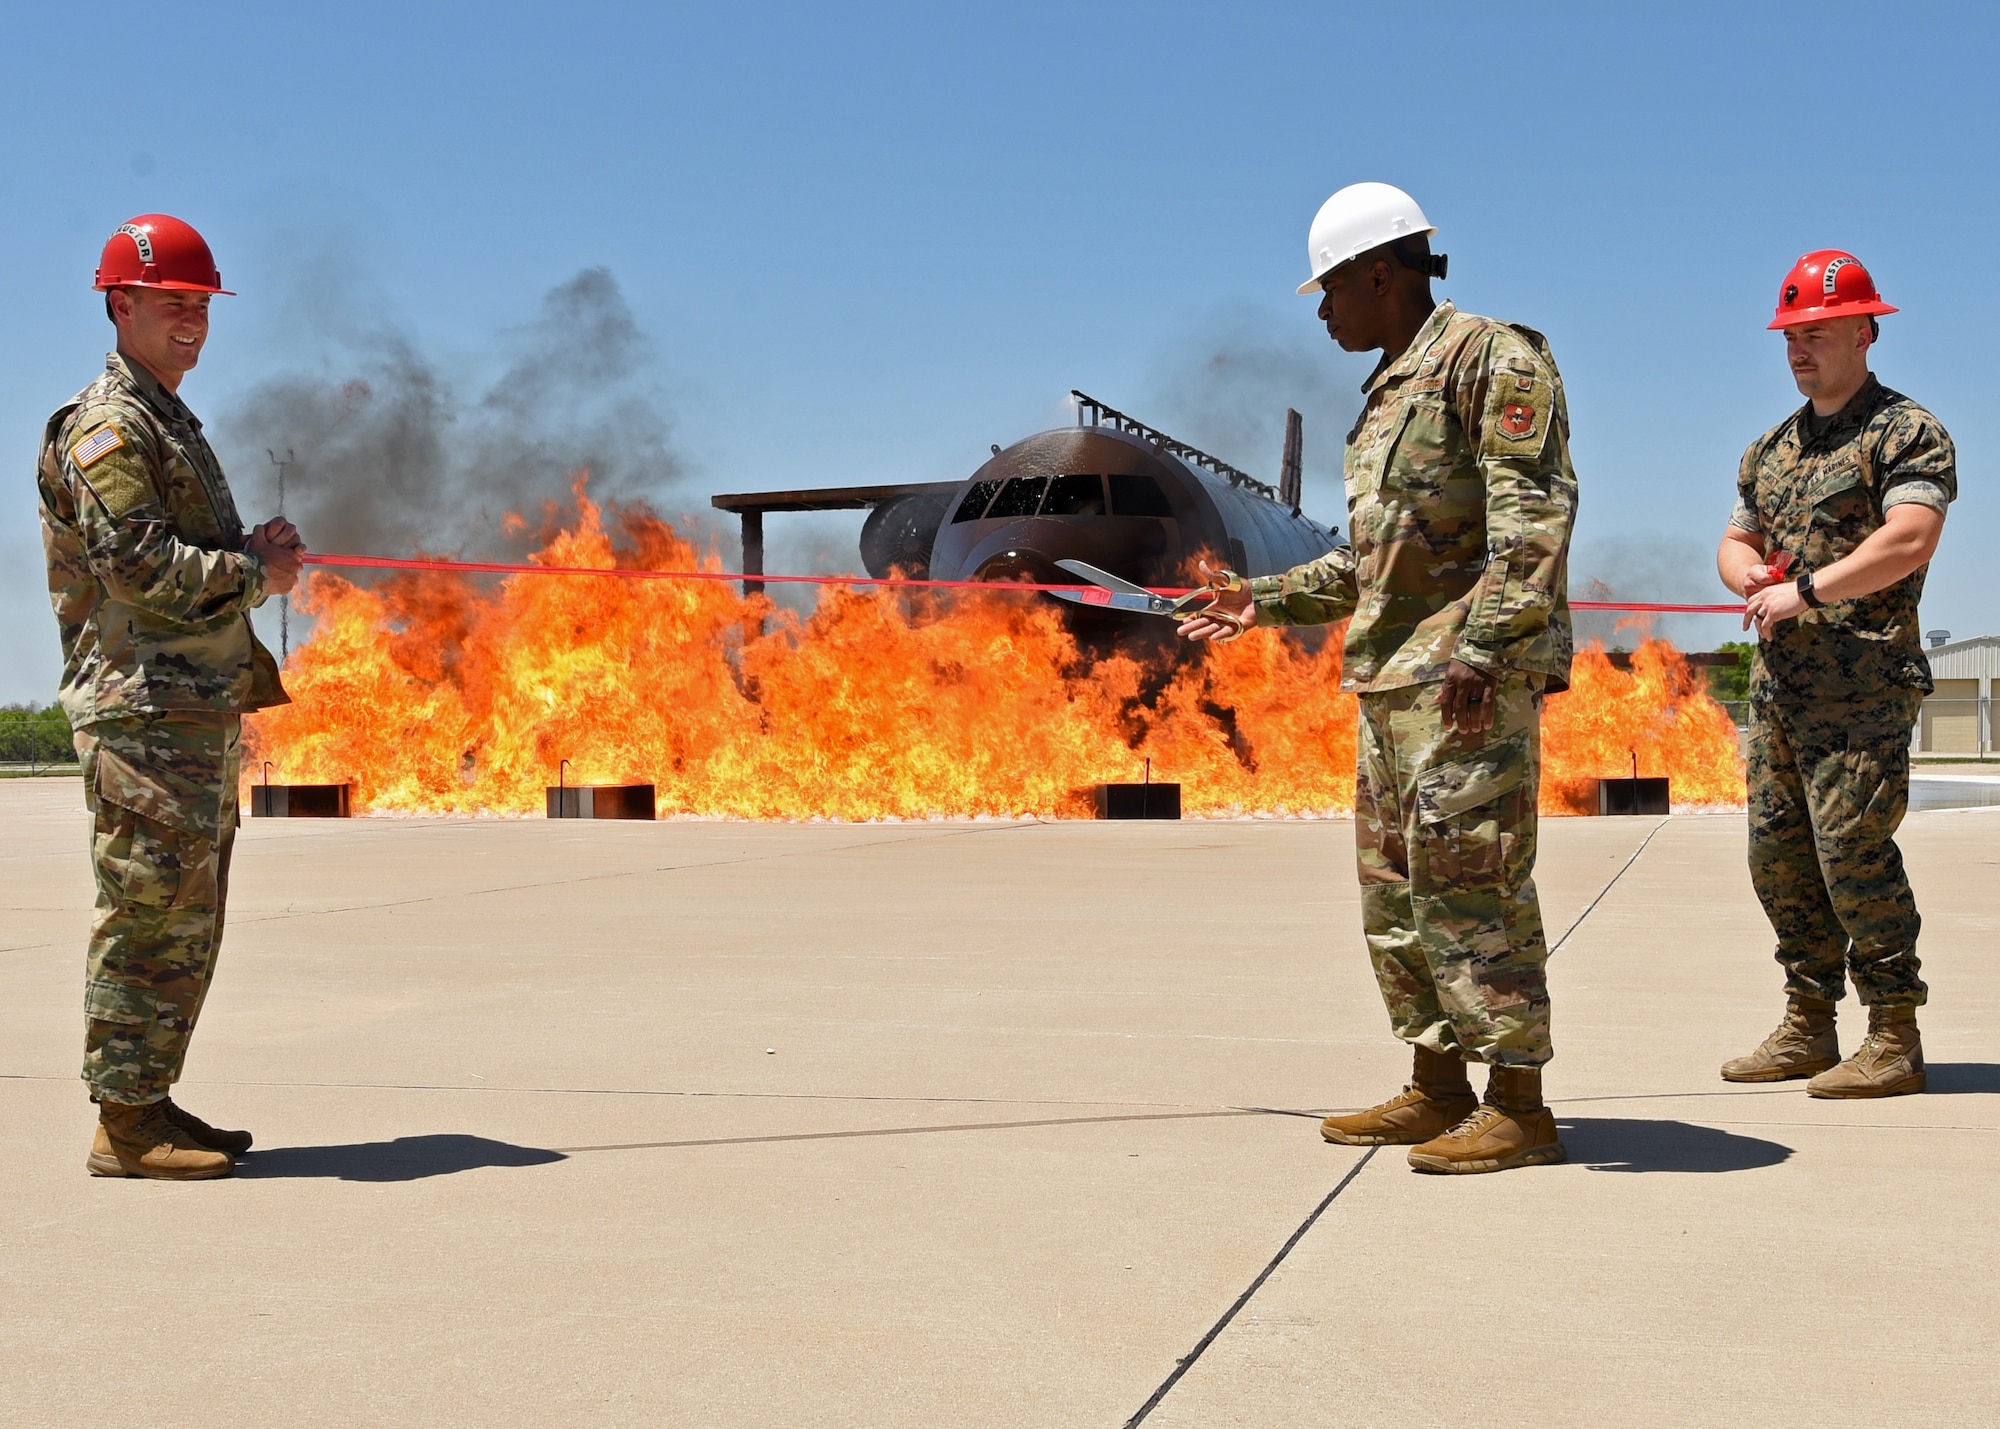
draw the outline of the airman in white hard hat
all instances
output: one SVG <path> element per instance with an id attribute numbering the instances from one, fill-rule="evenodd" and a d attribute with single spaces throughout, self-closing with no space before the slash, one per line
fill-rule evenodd
<path id="1" fill-rule="evenodd" d="M 1325 279 L 1341 266 L 1379 246 L 1399 245 L 1396 257 L 1415 270 L 1441 280 L 1447 276 L 1448 256 L 1429 254 L 1427 236 L 1437 231 L 1411 196 L 1390 184 L 1363 182 L 1344 187 L 1326 201 L 1315 216 L 1309 232 L 1308 245 L 1312 276 L 1296 290 L 1301 296 L 1320 292 Z M 1412 240 L 1420 238 L 1427 240 L 1420 248 Z"/>
<path id="2" fill-rule="evenodd" d="M 1320 293 L 1319 318 L 1345 351 L 1382 351 L 1344 456 L 1353 543 L 1279 576 L 1213 580 L 1214 604 L 1181 628 L 1192 639 L 1230 639 L 1251 625 L 1347 623 L 1342 684 L 1360 695 L 1356 827 L 1364 932 L 1395 1034 L 1414 1048 L 1413 1078 L 1403 1092 L 1364 1112 L 1326 1118 L 1322 1135 L 1341 1144 L 1408 1145 L 1415 1170 L 1482 1173 L 1561 1160 L 1565 1153 L 1542 1095 L 1542 1069 L 1551 1056 L 1546 943 L 1534 885 L 1541 699 L 1567 686 L 1572 644 L 1566 596 L 1566 561 L 1576 498 L 1562 383 L 1545 339 L 1533 330 L 1463 313 L 1430 291 L 1448 263 L 1429 249 L 1436 226 L 1402 189 L 1374 182 L 1349 185 L 1328 199 L 1310 225 L 1306 294 Z M 1490 1067 L 1483 1101 L 1474 1096 L 1465 1068 L 1473 1060 Z"/>

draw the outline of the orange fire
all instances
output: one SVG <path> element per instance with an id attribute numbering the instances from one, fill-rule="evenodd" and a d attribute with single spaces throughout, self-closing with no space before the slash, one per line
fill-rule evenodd
<path id="1" fill-rule="evenodd" d="M 721 582 L 632 581 L 586 576 L 513 576 L 488 587 L 452 573 L 416 573 L 366 589 L 317 573 L 298 598 L 317 624 L 285 672 L 293 702 L 250 721 L 248 774 L 280 783 L 353 783 L 356 809 L 379 813 L 538 814 L 546 785 L 567 783 L 654 783 L 660 814 L 759 819 L 1088 816 L 1094 783 L 1152 777 L 1182 783 L 1184 811 L 1200 816 L 1343 814 L 1353 809 L 1356 702 L 1339 691 L 1340 646 L 1251 637 L 1165 669 L 1078 649 L 1055 602 L 1041 595 L 961 594 L 939 599 L 833 587 L 803 619 Z M 1744 794 L 1734 727 L 1669 645 L 1647 641 L 1626 673 L 1595 652 L 1579 658 L 1574 691 L 1548 702 L 1542 807 L 1549 813 L 1586 812 L 1594 777 L 1641 773 L 1670 775 L 1677 804 L 1740 806 Z M 612 508 L 613 535 L 579 483 L 576 518 L 535 556 L 554 567 L 720 570 L 665 522 L 639 509 Z"/>
<path id="2" fill-rule="evenodd" d="M 1578 654 L 1572 667 L 1570 690 L 1546 701 L 1543 724 L 1544 762 L 1540 796 L 1541 810 L 1551 814 L 1596 813 L 1594 781 L 1600 778 L 1667 776 L 1675 809 L 1734 809 L 1744 807 L 1746 790 L 1737 729 L 1728 712 L 1707 694 L 1704 679 L 1670 643 L 1648 638 L 1630 655 L 1630 670 L 1615 669 L 1600 644 L 1594 642 Z"/>

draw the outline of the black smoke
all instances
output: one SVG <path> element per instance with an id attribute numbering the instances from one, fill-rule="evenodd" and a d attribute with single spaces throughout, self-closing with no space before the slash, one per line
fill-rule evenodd
<path id="1" fill-rule="evenodd" d="M 1568 587 L 1571 600 L 1647 603 L 1723 603 L 1736 599 L 1718 583 L 1713 550 L 1692 537 L 1670 533 L 1644 537 L 1628 534 L 1581 538 L 1572 545 Z M 1687 651 L 1709 650 L 1721 639 L 1743 639 L 1736 617 L 1582 610 L 1572 616 L 1577 646 L 1596 640 L 1611 650 L 1630 650 L 1647 637 L 1669 640 Z"/>
<path id="2" fill-rule="evenodd" d="M 1280 481 L 1286 408 L 1300 410 L 1303 421 L 1304 511 L 1319 521 L 1345 530 L 1347 519 L 1343 472 L 1345 437 L 1362 404 L 1358 384 L 1370 364 L 1343 354 L 1329 339 L 1304 298 L 1296 312 L 1286 313 L 1246 305 L 1213 311 L 1153 367 L 1150 396 L 1129 406 L 1108 393 L 1092 393 L 1275 486 Z"/>
<path id="3" fill-rule="evenodd" d="M 277 510 L 279 478 L 266 451 L 292 458 L 285 474 L 284 509 L 315 551 L 400 556 L 426 552 L 489 558 L 522 553 L 549 502 L 566 505 L 574 472 L 588 470 L 591 495 L 672 507 L 684 465 L 673 446 L 674 426 L 658 372 L 657 354 L 608 269 L 593 267 L 549 291 L 531 320 L 496 337 L 497 377 L 458 383 L 391 319 L 355 318 L 368 307 L 330 294 L 306 313 L 296 369 L 259 384 L 227 409 L 217 432 L 245 513 Z M 505 521 L 510 512 L 527 517 L 527 531 Z"/>

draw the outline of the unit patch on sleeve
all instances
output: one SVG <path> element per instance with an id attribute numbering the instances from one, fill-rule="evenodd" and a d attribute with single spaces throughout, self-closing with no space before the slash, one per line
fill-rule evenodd
<path id="1" fill-rule="evenodd" d="M 1536 424 L 1536 411 L 1532 405 L 1516 402 L 1508 402 L 1503 406 L 1499 425 L 1504 435 L 1511 439 L 1518 440 L 1526 439 L 1534 433 Z"/>
<path id="2" fill-rule="evenodd" d="M 86 470 L 98 460 L 123 445 L 123 439 L 115 427 L 107 425 L 86 437 L 72 448 L 71 456 L 79 470 Z"/>

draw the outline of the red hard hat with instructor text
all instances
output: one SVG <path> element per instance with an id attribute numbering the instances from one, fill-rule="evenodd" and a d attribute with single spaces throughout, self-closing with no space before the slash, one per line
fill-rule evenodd
<path id="1" fill-rule="evenodd" d="M 196 229 L 178 218 L 162 214 L 142 214 L 119 226 L 104 246 L 93 287 L 100 292 L 126 286 L 235 295 L 224 289 L 209 246 Z"/>
<path id="2" fill-rule="evenodd" d="M 1817 250 L 1799 258 L 1784 280 L 1770 330 L 1846 317 L 1886 315 L 1899 310 L 1883 301 L 1868 271 L 1852 254 L 1839 250 Z"/>

